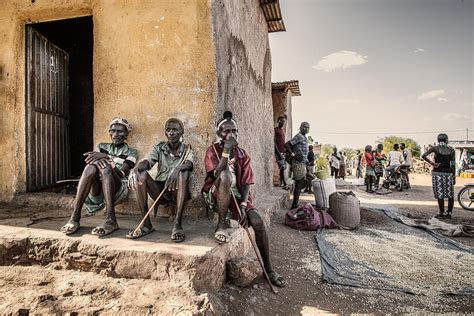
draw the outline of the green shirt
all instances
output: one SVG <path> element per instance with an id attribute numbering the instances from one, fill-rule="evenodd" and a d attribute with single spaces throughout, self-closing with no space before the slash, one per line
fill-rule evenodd
<path id="1" fill-rule="evenodd" d="M 132 168 L 134 167 L 138 158 L 138 150 L 131 148 L 125 143 L 121 146 L 118 147 L 113 145 L 112 143 L 100 143 L 96 146 L 100 152 L 109 155 L 114 162 L 117 168 L 121 169 L 123 164 L 126 163 Z"/>
<path id="2" fill-rule="evenodd" d="M 184 143 L 180 143 L 180 146 L 178 150 L 178 155 L 173 155 L 169 147 L 168 142 L 160 142 L 154 145 L 150 153 L 148 154 L 146 159 L 149 163 L 150 169 L 158 162 L 158 172 L 155 179 L 157 181 L 166 181 L 169 175 L 173 170 L 177 166 L 180 164 L 182 158 L 185 153 L 185 147 L 186 147 Z M 186 159 L 186 161 L 194 162 L 194 157 L 191 149 Z"/>

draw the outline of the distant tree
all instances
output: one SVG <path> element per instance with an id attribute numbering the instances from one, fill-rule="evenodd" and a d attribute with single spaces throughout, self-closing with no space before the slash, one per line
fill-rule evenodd
<path id="1" fill-rule="evenodd" d="M 384 153 L 388 154 L 388 152 L 392 150 L 395 143 L 399 144 L 401 143 L 405 143 L 406 147 L 410 149 L 412 153 L 413 157 L 420 157 L 421 152 L 421 148 L 419 144 L 414 140 L 410 138 L 406 138 L 395 136 L 386 136 L 388 137 L 378 138 L 377 143 L 382 143 L 384 146 Z"/>
<path id="2" fill-rule="evenodd" d="M 323 144 L 321 149 L 321 153 L 322 155 L 326 155 L 328 156 L 332 154 L 333 153 L 333 149 L 335 146 L 331 144 Z"/>
<path id="3" fill-rule="evenodd" d="M 356 150 L 351 148 L 343 148 L 339 151 L 341 151 L 345 152 L 345 155 L 348 160 L 350 160 L 354 158 L 356 154 Z"/>

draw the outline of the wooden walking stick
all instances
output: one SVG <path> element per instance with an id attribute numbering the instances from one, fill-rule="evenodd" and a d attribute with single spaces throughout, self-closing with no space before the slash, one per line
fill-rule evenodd
<path id="1" fill-rule="evenodd" d="M 249 239 L 251 243 L 258 260 L 261 267 L 263 271 L 264 276 L 268 283 L 272 292 L 275 294 L 278 294 L 278 291 L 272 283 L 264 266 L 263 260 L 262 258 L 259 250 L 247 227 L 243 227 L 246 232 Z M 239 211 L 240 209 L 238 203 L 235 196 L 233 192 L 231 190 L 232 197 L 235 204 L 235 205 Z"/>
<path id="2" fill-rule="evenodd" d="M 249 239 L 251 243 L 258 260 L 261 267 L 263 271 L 263 273 L 271 289 L 271 290 L 274 294 L 278 294 L 278 291 L 271 282 L 271 281 L 266 270 L 264 266 L 263 260 L 260 253 L 255 241 L 253 239 L 248 229 L 248 227 L 243 227 L 246 232 Z M 238 211 L 240 208 L 236 199 L 235 194 L 231 191 L 232 198 Z M 219 161 L 221 160 L 214 146 L 213 147 L 214 151 Z"/>
<path id="3" fill-rule="evenodd" d="M 133 235 L 135 235 L 137 233 L 138 229 L 142 229 L 141 228 L 145 222 L 145 221 L 150 214 L 156 204 L 165 192 L 167 190 L 165 186 L 153 203 L 143 218 L 139 224 L 133 231 Z M 191 150 L 191 145 L 189 144 L 187 148 L 187 150 L 181 161 L 178 165 L 179 166 L 185 163 L 186 160 Z"/>

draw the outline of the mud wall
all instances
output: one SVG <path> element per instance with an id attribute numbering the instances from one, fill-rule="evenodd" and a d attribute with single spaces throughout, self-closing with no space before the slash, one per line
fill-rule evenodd
<path id="1" fill-rule="evenodd" d="M 131 146 L 137 148 L 142 158 L 157 139 L 164 139 L 164 122 L 173 115 L 185 121 L 185 141 L 192 143 L 197 160 L 192 186 L 194 193 L 198 192 L 204 177 L 202 162 L 205 147 L 212 141 L 214 113 L 217 83 L 215 67 L 216 63 L 212 33 L 210 0 L 167 1 L 159 0 L 124 1 L 78 0 L 64 1 L 60 0 L 11 0 L 2 2 L 0 18 L 0 103 L 2 114 L 0 118 L 0 148 L 2 155 L 0 162 L 0 200 L 10 200 L 15 193 L 24 191 L 26 186 L 25 121 L 25 23 L 49 21 L 92 15 L 94 28 L 93 69 L 94 99 L 94 144 L 108 140 L 108 123 L 113 116 L 124 116 L 135 126 L 128 141 Z M 261 58 L 258 77 L 263 82 L 263 58 Z M 267 39 L 262 43 L 268 48 Z"/>
<path id="2" fill-rule="evenodd" d="M 288 141 L 292 136 L 292 130 L 293 126 L 292 117 L 292 94 L 291 90 L 284 91 L 280 90 L 272 90 L 272 94 L 273 114 L 274 126 L 277 126 L 277 118 L 280 116 L 287 115 L 286 132 L 286 137 Z"/>
<path id="3" fill-rule="evenodd" d="M 271 186 L 273 166 L 273 111 L 271 97 L 271 60 L 266 21 L 258 0 L 212 0 L 212 16 L 213 32 L 216 50 L 217 80 L 218 87 L 216 111 L 216 118 L 220 117 L 225 110 L 231 110 L 238 123 L 240 146 L 250 154 L 255 177 L 255 184 L 252 188 L 252 193 L 258 196 L 269 190 Z"/>

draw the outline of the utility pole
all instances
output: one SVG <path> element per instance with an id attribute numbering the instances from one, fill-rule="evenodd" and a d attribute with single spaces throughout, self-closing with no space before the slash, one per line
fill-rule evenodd
<path id="1" fill-rule="evenodd" d="M 466 143 L 468 143 L 469 139 L 469 130 L 470 129 L 466 128 Z"/>

